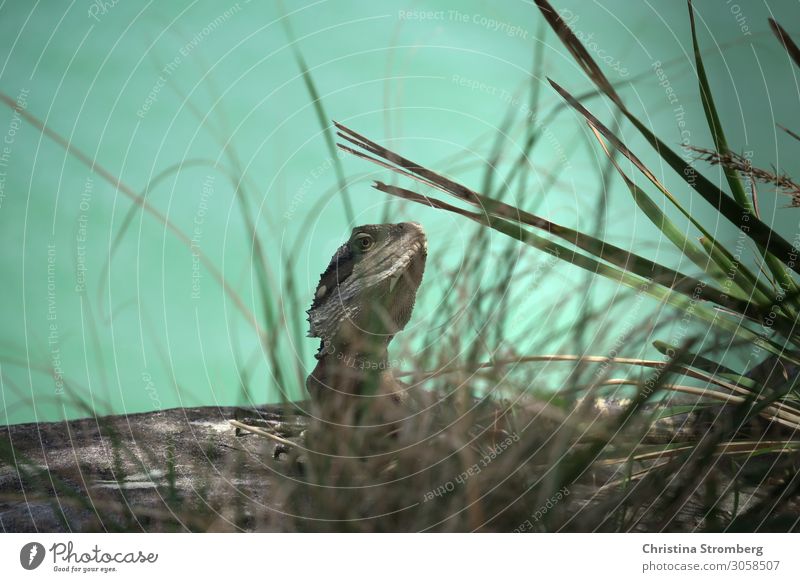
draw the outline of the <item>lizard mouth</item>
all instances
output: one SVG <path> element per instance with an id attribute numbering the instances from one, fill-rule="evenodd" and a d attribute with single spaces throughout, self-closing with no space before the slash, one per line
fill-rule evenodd
<path id="1" fill-rule="evenodd" d="M 402 277 L 403 273 L 401 273 L 391 277 L 389 281 L 389 289 L 390 293 L 394 291 L 394 289 L 396 286 L 401 277 Z"/>
<path id="2" fill-rule="evenodd" d="M 422 233 L 420 238 L 418 238 L 409 244 L 405 253 L 396 263 L 394 269 L 394 273 L 388 277 L 388 293 L 392 296 L 397 295 L 405 289 L 413 291 L 417 288 L 422 277 L 427 253 L 427 242 Z"/>

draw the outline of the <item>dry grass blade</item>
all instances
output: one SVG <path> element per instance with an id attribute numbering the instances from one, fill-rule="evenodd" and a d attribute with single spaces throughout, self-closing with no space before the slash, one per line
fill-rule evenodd
<path id="1" fill-rule="evenodd" d="M 772 453 L 783 454 L 796 453 L 800 448 L 800 443 L 789 441 L 737 441 L 724 442 L 717 445 L 713 454 L 718 455 L 746 454 L 751 455 L 765 453 Z M 637 454 L 626 457 L 607 459 L 598 462 L 599 465 L 614 465 L 634 461 L 650 461 L 673 457 L 694 450 L 695 445 L 683 445 L 678 447 Z"/>
<path id="2" fill-rule="evenodd" d="M 430 170 L 382 146 L 349 128 L 339 123 L 334 121 L 340 137 L 369 152 L 384 159 L 406 171 L 401 173 L 408 176 L 419 176 L 428 184 L 477 206 L 482 206 L 480 197 L 475 191 Z M 507 212 L 510 207 L 503 204 L 502 206 Z M 397 171 L 394 167 L 381 164 L 388 168 Z M 545 225 L 539 222 L 540 227 Z M 510 214 L 514 216 L 513 210 Z"/>
<path id="3" fill-rule="evenodd" d="M 610 82 L 575 35 L 552 6 L 547 0 L 535 0 L 542 14 L 579 64 L 595 84 L 618 105 L 622 107 L 622 101 Z"/>
<path id="4" fill-rule="evenodd" d="M 693 386 L 672 384 L 665 384 L 661 387 L 667 391 L 680 393 L 721 402 L 725 404 L 742 404 L 753 398 L 753 394 L 749 393 L 745 396 L 740 396 Z M 770 404 L 758 413 L 765 419 L 779 423 L 796 431 L 800 430 L 800 416 L 780 409 Z M 603 385 L 616 386 L 639 386 L 639 382 L 623 379 L 612 379 L 602 382 Z"/>
<path id="5" fill-rule="evenodd" d="M 779 124 L 777 124 L 777 126 L 791 137 L 798 141 L 800 141 L 800 135 L 784 126 Z"/>
<path id="6" fill-rule="evenodd" d="M 439 200 L 396 186 L 386 184 L 380 181 L 375 181 L 373 187 L 378 190 L 406 200 L 429 206 L 434 208 L 451 212 L 483 224 L 484 222 L 482 215 L 462 209 Z"/>
<path id="7" fill-rule="evenodd" d="M 243 431 L 262 436 L 281 444 L 294 447 L 296 444 L 289 440 L 283 438 L 258 427 L 251 426 L 235 420 L 228 420 L 229 424 L 234 427 Z"/>
<path id="8" fill-rule="evenodd" d="M 338 148 L 355 156 L 385 168 L 414 180 L 433 189 L 441 189 L 438 185 L 403 169 L 392 165 L 384 161 L 359 151 L 343 144 L 337 144 Z"/>
<path id="9" fill-rule="evenodd" d="M 470 374 L 477 370 L 509 366 L 526 363 L 545 362 L 573 362 L 637 366 L 645 368 L 656 369 L 663 368 L 664 364 L 663 360 L 651 360 L 632 358 L 585 355 L 560 354 L 550 355 L 523 356 L 513 359 L 480 363 L 474 366 L 459 366 L 445 367 L 429 372 L 419 372 L 407 371 L 394 373 L 398 378 L 412 376 L 415 383 L 421 382 L 447 374 L 466 372 Z M 737 384 L 727 381 L 723 378 L 684 366 L 676 365 L 675 371 L 686 376 L 715 385 L 745 397 L 752 397 L 754 392 Z M 787 419 L 791 418 L 800 425 L 800 411 L 784 402 L 777 401 L 770 404 L 776 409 L 785 413 Z M 756 401 L 762 401 L 766 398 L 760 394 L 756 396 Z"/>

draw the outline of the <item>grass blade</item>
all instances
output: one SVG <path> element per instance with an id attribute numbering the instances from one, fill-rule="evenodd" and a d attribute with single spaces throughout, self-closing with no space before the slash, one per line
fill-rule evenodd
<path id="1" fill-rule="evenodd" d="M 769 24 L 774 33 L 786 50 L 796 65 L 800 68 L 800 50 L 782 26 L 778 22 L 771 18 L 768 18 Z"/>
<path id="2" fill-rule="evenodd" d="M 589 125 L 605 153 L 631 192 L 634 200 L 639 207 L 651 221 L 676 247 L 699 267 L 720 282 L 725 280 L 724 271 L 709 262 L 709 257 L 674 224 L 666 215 L 624 172 L 614 159 L 599 133 L 594 127 Z"/>
<path id="3" fill-rule="evenodd" d="M 730 152 L 713 98 L 700 51 L 697 38 L 694 11 L 691 0 L 688 1 L 689 18 L 701 100 L 716 149 L 720 156 L 730 155 Z M 747 194 L 736 170 L 723 164 L 722 168 L 734 198 L 741 207 L 757 221 L 753 205 Z M 782 285 L 786 290 L 797 291 L 797 286 L 781 262 L 761 245 L 758 245 L 769 268 L 776 280 L 781 281 Z"/>
<path id="4" fill-rule="evenodd" d="M 686 162 L 651 131 L 634 115 L 628 110 L 616 91 L 578 39 L 560 17 L 547 0 L 535 0 L 537 6 L 556 32 L 562 42 L 575 57 L 579 64 L 590 78 L 612 101 L 667 163 L 701 196 L 735 226 L 743 231 L 758 244 L 768 250 L 780 260 L 790 266 L 795 272 L 800 273 L 800 265 L 790 258 L 796 254 L 793 248 L 786 240 L 764 223 L 757 219 L 743 218 L 744 209 L 724 192 Z M 554 82 L 550 80 L 551 85 L 569 101 L 571 105 L 585 116 L 599 122 L 574 99 Z M 617 147 L 622 144 L 617 139 L 603 133 Z"/>

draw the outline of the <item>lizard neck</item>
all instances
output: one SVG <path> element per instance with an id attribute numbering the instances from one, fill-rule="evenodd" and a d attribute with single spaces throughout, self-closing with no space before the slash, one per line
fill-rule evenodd
<path id="1" fill-rule="evenodd" d="M 385 377 L 391 377 L 391 364 L 388 358 L 388 342 L 380 342 L 374 345 L 355 345 L 349 344 L 339 345 L 325 342 L 316 357 L 318 362 L 307 383 L 310 393 L 318 395 L 333 390 L 339 393 L 356 395 L 372 393 L 385 382 Z"/>

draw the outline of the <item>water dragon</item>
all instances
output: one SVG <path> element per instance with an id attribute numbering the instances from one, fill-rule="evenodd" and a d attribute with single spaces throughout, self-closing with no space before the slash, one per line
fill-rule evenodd
<path id="1" fill-rule="evenodd" d="M 355 422 L 355 418 L 347 416 L 348 412 L 357 415 L 364 406 L 375 408 L 385 401 L 397 402 L 402 398 L 403 388 L 394 377 L 388 354 L 388 347 L 394 336 L 404 329 L 411 316 L 418 288 L 422 280 L 427 256 L 427 238 L 421 225 L 413 221 L 393 224 L 375 224 L 356 227 L 347 241 L 337 249 L 320 279 L 308 315 L 311 337 L 320 338 L 320 346 L 316 354 L 317 364 L 307 379 L 306 386 L 318 410 L 340 412 L 339 422 Z"/>

